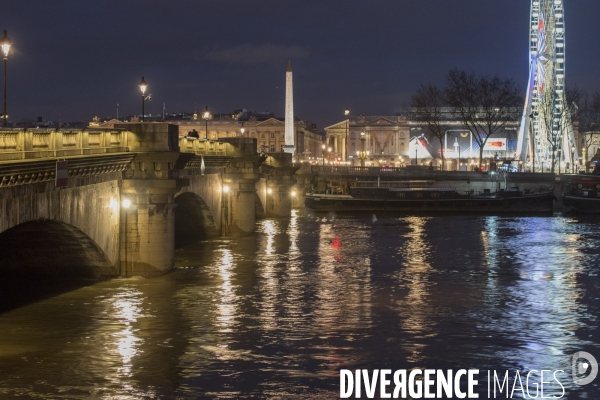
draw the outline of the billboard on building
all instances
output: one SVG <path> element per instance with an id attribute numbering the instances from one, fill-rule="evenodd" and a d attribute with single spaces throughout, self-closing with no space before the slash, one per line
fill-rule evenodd
<path id="1" fill-rule="evenodd" d="M 485 144 L 484 147 L 483 151 L 506 151 L 507 149 L 507 139 L 505 138 L 489 138 Z"/>

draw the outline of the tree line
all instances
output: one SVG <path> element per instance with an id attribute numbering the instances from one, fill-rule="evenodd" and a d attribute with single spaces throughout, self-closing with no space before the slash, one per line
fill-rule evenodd
<path id="1" fill-rule="evenodd" d="M 439 140 L 440 148 L 444 149 L 445 133 L 449 130 L 448 109 L 452 110 L 454 117 L 472 132 L 473 139 L 479 146 L 479 164 L 483 164 L 483 149 L 488 139 L 522 116 L 524 103 L 523 92 L 512 79 L 498 76 L 480 76 L 457 69 L 452 69 L 447 73 L 445 87 L 428 84 L 422 86 L 411 96 L 411 110 L 416 121 L 424 128 L 425 134 L 430 140 Z M 575 88 L 566 90 L 560 113 L 554 108 L 552 96 L 545 96 L 538 106 L 540 114 L 548 118 L 539 118 L 539 123 L 543 126 L 546 133 L 552 159 L 552 173 L 557 160 L 560 159 L 561 143 L 568 127 L 572 123 L 578 124 L 580 141 L 578 147 L 588 149 L 600 135 L 600 93 L 595 93 L 589 96 L 583 91 Z M 444 166 L 444 151 L 440 153 L 442 170 Z"/>

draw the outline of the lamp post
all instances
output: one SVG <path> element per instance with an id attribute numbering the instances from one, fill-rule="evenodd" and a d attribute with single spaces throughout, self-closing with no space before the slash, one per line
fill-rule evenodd
<path id="1" fill-rule="evenodd" d="M 144 76 L 143 75 L 140 83 L 139 86 L 142 93 L 142 122 L 146 121 L 145 120 L 145 112 L 144 108 L 145 104 L 145 92 L 148 86 L 144 78 Z"/>
<path id="2" fill-rule="evenodd" d="M 361 148 L 360 157 L 359 157 L 361 161 L 361 167 L 365 167 L 365 161 L 366 157 L 365 148 L 365 144 L 366 138 L 365 133 L 363 130 L 360 134 Z"/>
<path id="3" fill-rule="evenodd" d="M 207 127 L 208 121 L 209 120 L 211 116 L 211 115 L 207 105 L 203 114 L 202 117 L 205 121 L 205 139 L 208 140 L 208 131 Z"/>
<path id="4" fill-rule="evenodd" d="M 242 122 L 242 125 L 240 129 L 240 130 L 242 137 L 244 137 L 245 127 L 244 129 L 244 125 Z"/>
<path id="5" fill-rule="evenodd" d="M 322 149 L 322 164 L 324 167 L 324 157 L 326 145 L 324 144 L 323 143 L 321 147 Z"/>
<path id="6" fill-rule="evenodd" d="M 4 62 L 4 99 L 3 120 L 3 127 L 7 127 L 7 57 L 12 43 L 7 34 L 7 30 L 4 30 L 4 35 L 0 41 L 0 45 L 4 54 L 3 58 Z"/>
<path id="7" fill-rule="evenodd" d="M 348 141 L 349 123 L 349 119 L 347 119 L 346 122 L 346 133 L 345 140 L 344 157 L 344 161 L 346 161 L 348 152 Z M 347 116 L 350 114 L 350 111 L 347 107 L 344 112 L 344 115 Z"/>

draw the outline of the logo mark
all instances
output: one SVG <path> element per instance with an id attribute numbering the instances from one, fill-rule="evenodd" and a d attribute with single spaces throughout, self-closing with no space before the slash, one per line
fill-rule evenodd
<path id="1" fill-rule="evenodd" d="M 598 364 L 596 359 L 589 353 L 582 351 L 572 354 L 572 377 L 575 384 L 582 386 L 591 383 L 596 377 L 598 373 Z"/>

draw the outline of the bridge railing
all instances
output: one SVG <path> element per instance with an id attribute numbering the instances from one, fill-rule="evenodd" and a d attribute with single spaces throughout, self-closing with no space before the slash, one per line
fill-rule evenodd
<path id="1" fill-rule="evenodd" d="M 123 130 L 102 129 L 69 130 L 37 129 L 20 130 L 2 129 L 0 133 L 0 161 L 18 160 L 53 157 L 60 157 L 124 152 L 128 151 L 128 140 L 131 133 Z"/>

